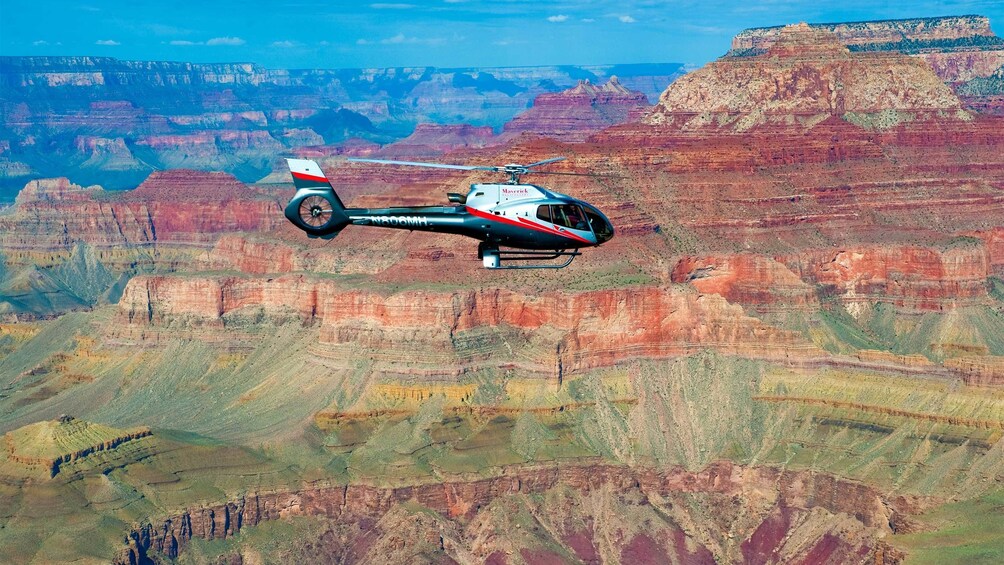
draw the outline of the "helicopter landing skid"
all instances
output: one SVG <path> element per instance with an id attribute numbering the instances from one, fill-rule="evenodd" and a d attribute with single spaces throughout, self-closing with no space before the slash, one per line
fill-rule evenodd
<path id="1" fill-rule="evenodd" d="M 484 267 L 490 269 L 560 269 L 568 266 L 581 252 L 575 250 L 571 251 L 561 250 L 547 251 L 515 250 L 505 251 L 494 248 L 479 248 L 479 256 L 483 261 Z M 516 265 L 505 265 L 504 262 L 538 261 L 545 261 L 557 259 L 563 257 L 568 257 L 563 263 Z"/>

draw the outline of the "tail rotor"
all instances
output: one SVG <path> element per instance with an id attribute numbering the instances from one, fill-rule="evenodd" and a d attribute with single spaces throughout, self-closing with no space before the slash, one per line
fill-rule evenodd
<path id="1" fill-rule="evenodd" d="M 317 163 L 311 160 L 295 159 L 287 159 L 297 192 L 285 208 L 285 216 L 295 225 L 307 233 L 309 237 L 333 238 L 351 221 L 345 212 L 344 206 Z"/>

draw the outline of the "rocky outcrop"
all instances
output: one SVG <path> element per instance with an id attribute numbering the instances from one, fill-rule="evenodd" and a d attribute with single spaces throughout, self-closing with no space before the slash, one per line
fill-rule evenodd
<path id="1" fill-rule="evenodd" d="M 210 246 L 220 234 L 238 231 L 277 231 L 285 228 L 287 223 L 280 213 L 281 207 L 277 199 L 241 183 L 228 174 L 177 170 L 153 173 L 137 190 L 126 192 L 105 192 L 99 187 L 82 188 L 64 179 L 31 181 L 20 194 L 13 211 L 0 218 L 0 247 L 11 261 L 20 252 L 69 251 L 80 240 L 98 249 L 171 243 Z"/>
<path id="2" fill-rule="evenodd" d="M 781 311 L 803 311 L 818 308 L 815 287 L 800 278 L 783 264 L 771 258 L 750 254 L 704 257 L 687 257 L 680 260 L 672 270 L 671 280 L 676 283 L 689 283 L 702 293 L 721 295 L 729 301 L 762 313 Z"/>
<path id="3" fill-rule="evenodd" d="M 859 22 L 820 24 L 809 24 L 813 28 L 832 32 L 845 46 L 873 46 L 877 48 L 894 49 L 903 42 L 914 42 L 918 50 L 923 43 L 954 42 L 943 46 L 945 50 L 967 49 L 966 40 L 979 44 L 979 38 L 984 38 L 988 41 L 996 37 L 991 28 L 989 18 L 981 16 L 952 16 L 944 17 L 865 21 Z M 765 52 L 775 43 L 783 30 L 782 26 L 746 29 L 733 38 L 729 56 L 744 56 Z"/>
<path id="4" fill-rule="evenodd" d="M 262 196 L 262 192 L 253 186 L 245 185 L 229 174 L 218 172 L 205 172 L 181 169 L 152 172 L 146 180 L 133 190 L 118 193 L 124 200 L 135 201 L 161 202 L 165 203 L 176 202 L 204 201 L 218 205 L 235 200 L 245 200 Z"/>
<path id="5" fill-rule="evenodd" d="M 438 513 L 443 519 L 478 522 L 503 500 L 533 495 L 540 497 L 560 489 L 582 498 L 604 496 L 607 509 L 637 497 L 668 512 L 678 499 L 707 499 L 733 508 L 718 520 L 735 523 L 713 526 L 712 531 L 729 531 L 741 539 L 730 542 L 700 528 L 670 531 L 669 540 L 663 538 L 665 522 L 635 536 L 622 529 L 613 545 L 596 538 L 598 531 L 584 531 L 585 537 L 558 536 L 558 545 L 614 551 L 624 557 L 665 556 L 680 550 L 690 562 L 745 559 L 771 563 L 806 554 L 838 562 L 871 556 L 901 517 L 890 502 L 871 488 L 823 474 L 785 471 L 774 468 L 747 468 L 720 461 L 696 473 L 677 468 L 664 470 L 603 465 L 514 468 L 496 478 L 475 480 L 447 480 L 440 484 L 387 488 L 359 485 L 309 487 L 289 492 L 251 494 L 223 505 L 191 508 L 178 515 L 138 526 L 127 535 L 128 546 L 116 558 L 115 563 L 138 564 L 155 555 L 176 558 L 194 537 L 207 540 L 231 538 L 244 529 L 266 521 L 297 516 L 317 516 L 352 524 L 371 524 L 371 537 L 384 538 L 392 534 L 378 524 L 403 503 L 416 504 Z M 438 553 L 450 555 L 459 550 L 477 560 L 490 560 L 498 542 L 478 543 L 461 533 L 455 537 L 444 532 Z M 348 561 L 368 561 L 378 557 L 369 553 L 375 540 L 362 541 L 363 532 L 355 528 L 347 545 L 358 548 Z M 545 523 L 561 523 L 564 514 L 576 512 L 570 508 L 551 506 Z M 598 515 L 593 523 L 602 528 Z M 691 520 L 708 520 L 698 515 Z"/>
<path id="6" fill-rule="evenodd" d="M 52 179 L 41 179 L 29 182 L 18 194 L 14 204 L 21 205 L 26 205 L 33 202 L 81 202 L 89 200 L 102 192 L 102 188 L 98 186 L 84 187 L 72 183 L 69 179 L 64 177 Z"/>
<path id="7" fill-rule="evenodd" d="M 969 386 L 998 387 L 1004 385 L 1004 358 L 1000 357 L 980 356 L 966 356 L 945 360 L 945 366 L 954 369 Z"/>
<path id="8" fill-rule="evenodd" d="M 926 61 L 946 83 L 963 83 L 978 77 L 988 77 L 1004 63 L 1004 40 L 994 34 L 988 18 L 983 16 L 946 17 L 825 24 L 809 24 L 812 28 L 832 32 L 840 42 L 854 51 L 894 51 L 915 56 Z M 733 38 L 732 48 L 727 55 L 733 57 L 753 56 L 767 52 L 779 40 L 783 27 L 746 29 Z"/>
<path id="9" fill-rule="evenodd" d="M 1004 67 L 1004 40 L 994 34 L 986 16 L 963 16 L 825 24 L 809 24 L 812 28 L 831 32 L 852 51 L 893 51 L 907 54 L 925 61 L 944 82 L 954 88 L 963 98 L 966 108 L 981 113 L 1000 115 L 1003 107 L 1004 86 L 999 79 L 1000 69 Z M 782 27 L 747 29 L 736 36 L 727 57 L 746 57 L 767 52 L 781 35 Z"/>
<path id="10" fill-rule="evenodd" d="M 986 247 L 989 257 L 990 264 L 994 274 L 999 276 L 1004 275 L 1004 227 L 998 227 L 984 231 L 976 231 L 969 234 L 981 240 Z"/>
<path id="11" fill-rule="evenodd" d="M 378 154 L 382 157 L 393 158 L 402 158 L 435 157 L 452 150 L 466 148 L 482 148 L 495 142 L 495 136 L 490 126 L 477 127 L 465 124 L 443 125 L 428 123 L 418 124 L 410 136 L 381 148 Z"/>
<path id="12" fill-rule="evenodd" d="M 831 251 L 821 250 L 772 258 L 749 254 L 683 258 L 677 264 L 671 274 L 673 282 L 689 283 L 701 292 L 721 295 L 730 301 L 761 312 L 811 310 L 819 307 L 817 296 L 838 298 L 852 314 L 864 306 L 879 303 L 893 304 L 901 311 L 943 311 L 973 305 L 988 304 L 988 279 L 992 274 L 990 257 L 987 248 L 974 238 L 961 238 L 958 243 L 945 249 L 908 246 L 865 247 Z"/>
<path id="13" fill-rule="evenodd" d="M 499 332 L 515 329 L 529 339 L 541 328 L 547 328 L 549 337 L 528 347 L 541 353 L 526 369 L 551 375 L 557 362 L 562 371 L 577 371 L 612 365 L 629 358 L 665 358 L 708 348 L 739 355 L 782 360 L 789 356 L 810 357 L 821 353 L 797 334 L 773 327 L 746 315 L 742 309 L 716 296 L 702 296 L 674 288 L 649 287 L 575 293 L 550 293 L 536 297 L 499 289 L 457 292 L 404 292 L 388 295 L 368 291 L 341 289 L 335 283 L 295 276 L 266 279 L 195 277 L 140 277 L 130 280 L 119 303 L 119 317 L 124 323 L 142 326 L 198 325 L 224 327 L 228 318 L 259 309 L 267 316 L 280 320 L 293 317 L 305 323 L 320 322 L 320 342 L 329 346 L 377 352 L 391 360 L 408 358 L 407 351 L 422 352 L 423 364 L 451 366 L 484 358 L 505 351 L 504 341 L 491 340 L 475 348 L 465 336 L 488 329 Z"/>
<path id="14" fill-rule="evenodd" d="M 940 311 L 978 304 L 986 304 L 989 299 L 987 281 L 991 273 L 989 254 L 986 248 L 976 240 L 964 238 L 956 244 L 943 250 L 929 248 L 892 246 L 842 250 L 838 252 L 815 252 L 780 259 L 804 280 L 820 287 L 823 294 L 838 297 L 852 313 L 865 304 L 880 302 L 891 303 L 904 310 L 923 311 Z"/>
<path id="15" fill-rule="evenodd" d="M 144 428 L 129 430 L 119 430 L 64 416 L 57 420 L 38 422 L 4 434 L 4 443 L 7 459 L 14 464 L 27 470 L 36 469 L 45 469 L 48 478 L 54 477 L 59 473 L 61 465 L 74 462 L 95 453 L 113 450 L 121 444 L 151 435 L 151 430 Z"/>
<path id="16" fill-rule="evenodd" d="M 625 88 L 614 75 L 607 83 L 597 86 L 586 80 L 572 88 L 558 93 L 541 94 L 535 100 L 532 108 L 518 115 L 504 125 L 501 140 L 509 140 L 521 136 L 537 136 L 572 142 L 583 141 L 590 135 L 607 127 L 639 118 L 650 107 L 647 98 L 643 93 Z"/>
<path id="17" fill-rule="evenodd" d="M 686 130 L 724 128 L 742 132 L 763 125 L 800 126 L 807 129 L 831 116 L 881 129 L 925 117 L 940 117 L 962 120 L 968 119 L 958 98 L 924 62 L 898 53 L 869 53 L 851 52 L 830 32 L 800 24 L 783 28 L 767 52 L 751 58 L 722 58 L 677 80 L 661 95 L 659 103 L 645 121 L 651 124 L 668 125 Z"/>

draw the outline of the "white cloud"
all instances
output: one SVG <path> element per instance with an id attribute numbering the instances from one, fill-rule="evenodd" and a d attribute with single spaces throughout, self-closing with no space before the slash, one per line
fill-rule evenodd
<path id="1" fill-rule="evenodd" d="M 555 15 L 547 17 L 547 21 L 555 23 L 559 23 L 568 20 L 569 16 L 562 14 L 558 14 L 560 15 Z"/>
<path id="2" fill-rule="evenodd" d="M 623 23 L 634 23 L 638 20 L 629 15 L 622 15 L 617 19 Z"/>
<path id="3" fill-rule="evenodd" d="M 584 18 L 583 20 L 582 18 L 582 22 L 587 23 L 592 23 L 596 21 L 594 18 Z"/>
<path id="4" fill-rule="evenodd" d="M 95 42 L 96 45 L 105 46 L 117 46 L 121 45 L 120 42 L 113 40 L 107 39 L 109 40 L 99 40 Z"/>
<path id="5" fill-rule="evenodd" d="M 384 45 L 418 45 L 439 46 L 448 43 L 447 38 L 440 37 L 424 38 L 408 36 L 403 33 L 399 33 L 394 36 L 378 40 L 373 40 L 362 38 L 356 40 L 354 44 L 362 46 L 379 44 Z M 463 41 L 466 37 L 454 35 L 450 41 L 455 43 Z"/>
<path id="6" fill-rule="evenodd" d="M 49 45 L 49 42 L 44 40 L 37 40 L 32 43 L 33 46 L 44 46 Z"/>
<path id="7" fill-rule="evenodd" d="M 398 3 L 373 3 L 375 4 L 370 4 L 370 8 L 375 9 L 410 9 L 416 7 L 412 4 Z"/>
<path id="8" fill-rule="evenodd" d="M 169 45 L 176 46 L 240 46 L 246 43 L 244 39 L 237 37 L 217 37 L 204 41 L 176 40 L 170 40 Z M 273 47 L 290 47 L 294 45 L 292 42 L 281 42 L 277 41 L 272 44 Z M 291 43 L 287 46 L 285 43 Z"/>
<path id="9" fill-rule="evenodd" d="M 186 29 L 180 28 L 174 26 L 154 23 L 155 24 L 146 24 L 140 27 L 159 36 L 184 35 L 190 34 L 192 32 Z"/>
<path id="10" fill-rule="evenodd" d="M 288 40 L 283 40 L 281 41 L 275 41 L 271 43 L 271 47 L 284 48 L 290 48 L 297 47 L 298 43 Z"/>
<path id="11" fill-rule="evenodd" d="M 210 39 L 206 42 L 206 45 L 211 46 L 238 46 L 243 45 L 247 42 L 241 38 L 225 36 L 226 37 L 218 37 Z"/>
<path id="12" fill-rule="evenodd" d="M 441 45 L 447 42 L 444 38 L 421 38 L 405 36 L 402 32 L 392 37 L 380 40 L 380 43 L 387 45 L 408 44 Z"/>

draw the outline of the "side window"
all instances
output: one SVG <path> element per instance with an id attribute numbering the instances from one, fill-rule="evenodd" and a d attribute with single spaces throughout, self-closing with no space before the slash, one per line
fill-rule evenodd
<path id="1" fill-rule="evenodd" d="M 536 215 L 538 219 L 549 222 L 551 222 L 551 216 L 550 211 L 548 205 L 542 205 L 538 207 Z"/>

